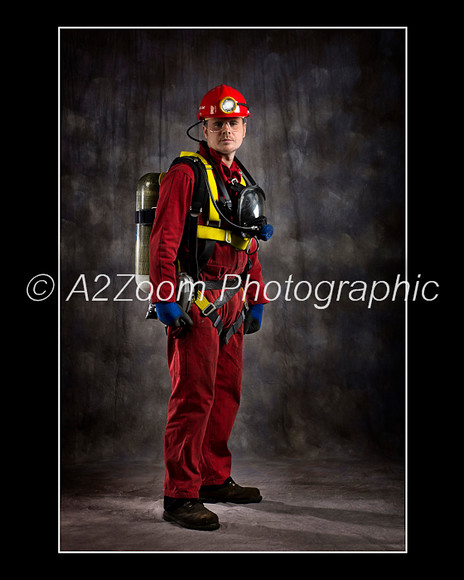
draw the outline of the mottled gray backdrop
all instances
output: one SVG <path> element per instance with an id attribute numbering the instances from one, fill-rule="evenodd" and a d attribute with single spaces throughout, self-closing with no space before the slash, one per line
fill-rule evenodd
<path id="1" fill-rule="evenodd" d="M 135 233 L 134 219 L 136 183 L 145 172 L 165 170 L 181 150 L 197 150 L 184 131 L 196 121 L 197 106 L 206 91 L 223 82 L 242 91 L 252 111 L 246 139 L 238 155 L 268 194 L 267 214 L 276 231 L 272 240 L 261 245 L 261 261 L 271 297 L 281 284 L 282 294 L 266 307 L 261 332 L 246 337 L 242 403 L 230 443 L 233 454 L 244 457 L 362 455 L 376 453 L 391 457 L 401 456 L 404 445 L 405 355 L 404 301 L 398 297 L 369 305 L 366 300 L 354 300 L 345 284 L 340 300 L 322 301 L 330 285 L 319 284 L 319 301 L 313 292 L 320 281 L 339 283 L 386 281 L 393 286 L 397 275 L 405 276 L 405 31 L 401 29 L 145 29 L 61 29 L 60 34 L 61 153 L 61 447 L 63 463 L 147 457 L 162 461 L 163 436 L 170 385 L 165 356 L 165 331 L 158 321 L 144 321 L 146 305 L 136 294 L 133 281 L 120 293 L 134 271 Z M 308 283 L 312 285 L 313 294 L 305 301 Z M 293 291 L 300 280 L 299 292 L 297 301 Z M 284 284 L 292 276 L 293 286 Z"/>

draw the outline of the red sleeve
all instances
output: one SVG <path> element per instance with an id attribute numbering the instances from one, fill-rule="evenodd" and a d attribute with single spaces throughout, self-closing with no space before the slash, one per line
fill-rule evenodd
<path id="1" fill-rule="evenodd" d="M 176 302 L 176 260 L 178 251 L 182 238 L 185 220 L 191 204 L 194 180 L 193 170 L 185 164 L 177 164 L 170 169 L 161 183 L 159 198 L 156 210 L 155 219 L 149 242 L 149 267 L 150 281 L 152 285 L 152 293 L 151 302 L 165 301 Z"/>
<path id="2" fill-rule="evenodd" d="M 261 265 L 258 256 L 258 252 L 253 252 L 256 248 L 256 240 L 252 240 L 251 252 L 249 257 L 251 261 L 251 265 L 248 271 L 248 275 L 245 284 L 247 302 L 251 306 L 255 304 L 265 304 L 270 302 L 265 296 Z"/>

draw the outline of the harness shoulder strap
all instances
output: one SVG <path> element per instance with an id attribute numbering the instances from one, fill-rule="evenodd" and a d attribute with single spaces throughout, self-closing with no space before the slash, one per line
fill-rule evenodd
<path id="1" fill-rule="evenodd" d="M 194 186 L 191 206 L 190 211 L 191 213 L 199 215 L 208 206 L 206 205 L 208 192 L 202 180 L 201 170 L 198 162 L 194 157 L 185 156 L 181 153 L 180 157 L 175 158 L 171 164 L 171 167 L 177 164 L 184 163 L 188 164 L 192 169 L 194 173 Z"/>
<path id="2" fill-rule="evenodd" d="M 198 153 L 182 151 L 179 156 L 172 162 L 171 166 L 180 163 L 187 163 L 193 168 L 195 179 L 191 207 L 184 226 L 183 244 L 187 242 L 189 249 L 189 256 L 188 273 L 196 282 L 200 273 L 213 253 L 216 242 L 220 241 L 229 243 L 239 250 L 249 250 L 251 238 L 242 238 L 228 230 L 220 228 L 220 217 L 215 205 L 219 198 L 218 187 L 213 166 L 202 156 Z M 198 225 L 199 215 L 203 213 L 207 225 Z M 241 175 L 241 184 L 246 185 L 245 178 Z M 220 185 L 224 186 L 221 180 Z"/>
<path id="3" fill-rule="evenodd" d="M 213 168 L 204 157 L 197 153 L 182 151 L 180 155 L 181 159 L 191 159 L 192 161 L 199 162 L 199 167 L 197 166 L 204 179 L 206 189 L 217 203 L 218 199 L 218 189 L 216 180 L 214 174 Z M 212 222 L 220 222 L 220 218 L 213 204 L 209 202 L 209 207 L 208 220 Z"/>
<path id="4" fill-rule="evenodd" d="M 183 238 L 181 246 L 187 243 L 189 250 L 189 263 L 183 265 L 190 276 L 197 282 L 199 274 L 213 253 L 215 242 L 210 240 L 203 241 L 199 244 L 197 238 L 199 214 L 210 215 L 209 193 L 205 176 L 199 154 L 187 152 L 183 152 L 172 162 L 171 166 L 180 163 L 186 163 L 194 170 L 194 186 L 191 205 L 185 224 Z"/>

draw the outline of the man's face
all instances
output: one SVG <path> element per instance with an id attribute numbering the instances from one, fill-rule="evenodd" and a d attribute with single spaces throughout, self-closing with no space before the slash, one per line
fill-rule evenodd
<path id="1" fill-rule="evenodd" d="M 228 156 L 233 154 L 238 150 L 242 143 L 246 133 L 246 123 L 243 118 L 236 117 L 224 119 L 223 118 L 215 119 L 207 119 L 203 126 L 203 132 L 209 147 L 224 155 Z"/>

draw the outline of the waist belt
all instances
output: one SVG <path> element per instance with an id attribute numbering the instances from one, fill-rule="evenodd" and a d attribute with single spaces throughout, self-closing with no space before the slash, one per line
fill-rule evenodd
<path id="1" fill-rule="evenodd" d="M 234 288 L 233 287 L 225 290 L 219 298 L 214 301 L 214 303 L 210 302 L 200 290 L 193 302 L 200 309 L 201 315 L 209 318 L 218 332 L 219 336 L 227 344 L 230 339 L 239 329 L 245 319 L 246 311 L 246 306 L 245 304 L 238 317 L 231 326 L 224 328 L 222 320 L 217 310 L 226 304 L 239 290 L 244 291 L 242 287 Z M 205 289 L 218 289 L 223 288 L 222 281 L 205 281 Z"/>
<path id="2" fill-rule="evenodd" d="M 200 239 L 205 239 L 225 242 L 230 244 L 238 250 L 248 250 L 252 238 L 244 238 L 231 232 L 231 231 L 215 227 L 202 225 L 198 225 L 197 230 L 197 237 Z"/>

